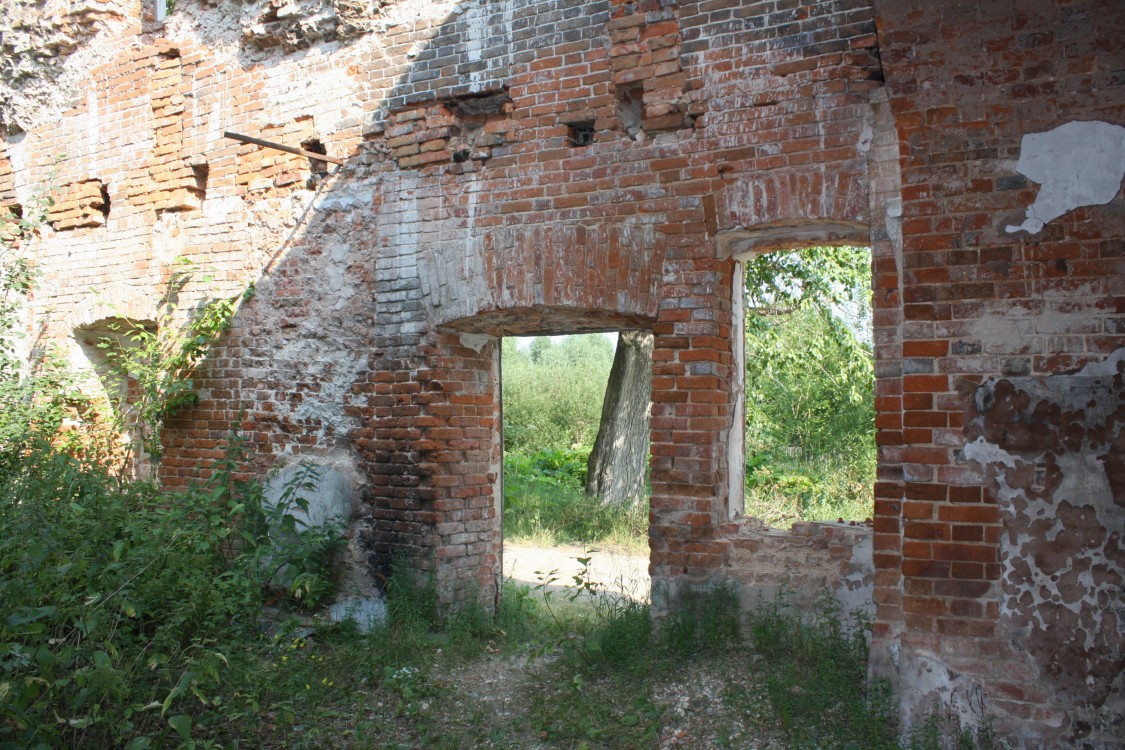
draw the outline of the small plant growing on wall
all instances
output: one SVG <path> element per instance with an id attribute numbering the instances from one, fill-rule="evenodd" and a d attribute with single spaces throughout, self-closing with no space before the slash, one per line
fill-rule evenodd
<path id="1" fill-rule="evenodd" d="M 109 380 L 114 426 L 118 434 L 129 430 L 131 436 L 122 469 L 143 456 L 154 468 L 162 454 L 162 432 L 165 421 L 183 408 L 194 405 L 199 400 L 191 377 L 220 337 L 228 330 L 240 302 L 253 294 L 252 286 L 239 295 L 203 301 L 185 314 L 180 307 L 180 300 L 185 290 L 196 278 L 199 269 L 190 260 L 179 258 L 176 263 L 156 315 L 155 325 L 126 320 L 113 326 L 115 336 L 104 336 L 97 345 L 103 352 L 110 369 Z M 205 285 L 213 280 L 208 274 L 199 277 Z"/>
<path id="2" fill-rule="evenodd" d="M 30 251 L 53 204 L 50 187 L 41 187 L 21 206 L 0 208 L 0 461 L 18 461 L 31 444 L 58 439 L 68 403 L 74 399 L 73 383 L 59 357 L 45 355 L 30 357 L 28 352 L 22 352 L 20 343 L 27 335 L 24 316 L 27 303 L 39 273 L 30 256 Z"/>

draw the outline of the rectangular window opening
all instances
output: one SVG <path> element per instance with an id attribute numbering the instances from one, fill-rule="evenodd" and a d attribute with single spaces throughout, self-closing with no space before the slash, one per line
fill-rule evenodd
<path id="1" fill-rule="evenodd" d="M 745 514 L 776 528 L 790 528 L 794 522 L 819 521 L 863 522 L 872 517 L 876 463 L 870 250 L 856 247 L 813 247 L 800 250 L 762 254 L 739 263 L 743 288 L 735 290 L 736 304 L 742 296 L 744 363 L 744 482 Z"/>

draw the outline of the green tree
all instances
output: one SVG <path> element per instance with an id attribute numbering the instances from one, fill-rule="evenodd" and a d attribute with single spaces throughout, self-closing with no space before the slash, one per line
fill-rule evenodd
<path id="1" fill-rule="evenodd" d="M 550 337 L 540 337 L 534 340 L 526 351 L 519 348 L 514 338 L 504 338 L 502 346 L 502 365 L 505 450 L 526 453 L 544 450 L 589 449 L 597 433 L 604 387 L 613 358 L 613 347 L 604 335 L 567 336 L 555 342 Z"/>
<path id="2" fill-rule="evenodd" d="M 874 372 L 870 338 L 862 324 L 870 321 L 870 253 L 864 248 L 815 247 L 800 251 L 762 255 L 746 263 L 746 358 L 747 428 L 748 442 L 797 448 L 810 453 L 844 452 L 873 435 Z"/>
<path id="3" fill-rule="evenodd" d="M 801 518 L 849 516 L 857 521 L 870 514 L 870 490 L 875 468 L 874 419 L 874 366 L 870 330 L 870 253 L 864 248 L 817 247 L 793 252 L 762 255 L 746 263 L 746 421 L 748 508 L 772 524 Z"/>

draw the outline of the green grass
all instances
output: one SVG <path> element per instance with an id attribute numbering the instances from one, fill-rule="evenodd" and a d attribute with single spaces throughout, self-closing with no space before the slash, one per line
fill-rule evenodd
<path id="1" fill-rule="evenodd" d="M 829 607 L 809 618 L 786 608 L 781 602 L 763 606 L 751 615 L 749 628 L 755 649 L 771 658 L 761 661 L 771 706 L 792 748 L 897 748 L 894 729 L 895 710 L 889 685 L 881 680 L 871 683 L 866 680 L 868 651 L 865 633 L 859 629 L 847 630 L 835 611 Z"/>
<path id="2" fill-rule="evenodd" d="M 868 451 L 864 450 L 867 446 L 860 444 L 850 455 L 842 454 L 805 457 L 798 451 L 759 449 L 747 460 L 745 507 L 746 515 L 759 518 L 772 527 L 786 528 L 798 521 L 863 521 L 872 517 L 875 470 L 874 446 Z"/>
<path id="3" fill-rule="evenodd" d="M 506 541 L 539 546 L 555 546 L 563 544 L 594 545 L 640 554 L 647 553 L 648 514 L 647 504 L 624 506 L 605 505 L 596 499 L 586 497 L 584 489 L 587 451 L 543 451 L 530 455 L 509 452 L 504 455 L 504 536 Z"/>

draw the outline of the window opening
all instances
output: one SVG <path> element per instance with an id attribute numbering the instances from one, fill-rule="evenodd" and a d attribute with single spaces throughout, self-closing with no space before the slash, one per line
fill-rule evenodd
<path id="1" fill-rule="evenodd" d="M 862 521 L 871 517 L 876 458 L 874 435 L 874 364 L 872 336 L 870 250 L 853 247 L 813 247 L 800 250 L 762 254 L 743 262 L 745 400 L 745 513 L 776 527 L 788 527 L 797 521 Z"/>

